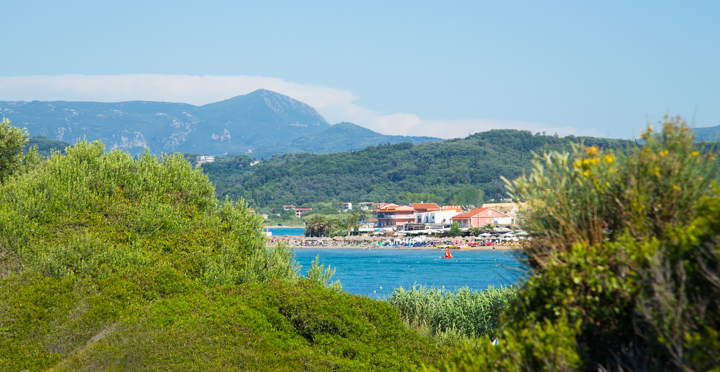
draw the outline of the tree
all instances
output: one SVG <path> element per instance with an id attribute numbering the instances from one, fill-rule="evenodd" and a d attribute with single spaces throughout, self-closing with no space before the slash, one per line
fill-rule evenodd
<path id="1" fill-rule="evenodd" d="M 28 141 L 28 136 L 27 131 L 10 125 L 10 121 L 4 118 L 0 125 L 0 183 L 13 174 L 35 166 L 40 162 L 40 158 L 37 153 L 37 149 L 33 147 L 29 150 L 27 155 L 22 152 Z"/>
<path id="2" fill-rule="evenodd" d="M 347 231 L 347 236 L 351 235 L 351 231 L 356 229 L 359 227 L 358 218 L 359 214 L 354 213 L 350 213 L 352 214 L 348 215 L 345 221 L 342 225 Z"/>
<path id="3" fill-rule="evenodd" d="M 470 234 L 474 236 L 477 236 L 481 234 L 482 230 L 482 229 L 478 227 L 474 227 L 470 229 Z"/>
<path id="4" fill-rule="evenodd" d="M 495 227 L 493 224 L 492 224 L 489 223 L 483 226 L 482 225 L 482 229 L 488 231 L 493 231 Z"/>
<path id="5" fill-rule="evenodd" d="M 448 234 L 453 237 L 461 236 L 462 235 L 462 231 L 460 229 L 458 222 L 453 222 L 449 231 Z"/>

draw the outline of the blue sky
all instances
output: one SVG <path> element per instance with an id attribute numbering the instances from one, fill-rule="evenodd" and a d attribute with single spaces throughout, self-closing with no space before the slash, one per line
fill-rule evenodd
<path id="1" fill-rule="evenodd" d="M 221 1 L 181 2 L 125 1 L 121 2 L 25 1 L 2 5 L 3 52 L 0 61 L 0 100 L 164 100 L 203 104 L 264 87 L 292 96 L 316 107 L 330 122 L 351 121 L 385 133 L 453 137 L 493 128 L 512 128 L 627 138 L 638 135 L 639 129 L 666 113 L 683 115 L 700 127 L 720 125 L 720 1 L 569 1 L 375 2 Z"/>

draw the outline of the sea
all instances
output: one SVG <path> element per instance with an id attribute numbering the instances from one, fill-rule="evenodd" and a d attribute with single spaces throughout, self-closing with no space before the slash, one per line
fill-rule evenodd
<path id="1" fill-rule="evenodd" d="M 291 236 L 304 236 L 304 227 L 283 227 L 277 226 L 279 227 L 266 227 L 263 231 L 270 231 L 273 237 L 281 237 L 286 235 Z"/>
<path id="2" fill-rule="evenodd" d="M 315 257 L 319 255 L 320 263 L 336 269 L 333 280 L 340 280 L 344 290 L 351 293 L 381 299 L 388 297 L 397 288 L 402 287 L 409 290 L 414 285 L 418 285 L 449 290 L 465 287 L 481 291 L 489 286 L 493 287 L 516 285 L 521 281 L 526 270 L 509 251 L 450 250 L 454 258 L 448 259 L 442 258 L 444 251 L 439 249 L 418 250 L 386 249 L 295 249 L 296 259 L 302 266 L 302 274 L 305 275 Z"/>

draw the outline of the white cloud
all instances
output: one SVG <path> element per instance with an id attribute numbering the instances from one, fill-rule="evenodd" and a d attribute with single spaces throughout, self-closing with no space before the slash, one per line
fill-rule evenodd
<path id="1" fill-rule="evenodd" d="M 474 120 L 423 120 L 414 114 L 396 113 L 387 115 L 358 106 L 353 102 L 358 98 L 348 90 L 282 81 L 282 79 L 257 76 L 202 76 L 147 74 L 129 75 L 101 75 L 97 76 L 77 75 L 0 77 L 0 100 L 7 101 L 31 100 L 50 101 L 59 100 L 113 102 L 142 100 L 153 101 L 180 102 L 199 105 L 223 100 L 262 88 L 281 93 L 308 104 L 316 109 L 331 123 L 345 121 L 355 123 L 384 134 L 440 137 L 444 138 L 463 137 L 469 134 L 492 129 L 523 129 L 535 132 L 542 131 L 563 135 L 572 134 L 599 135 L 593 132 L 583 133 L 572 127 L 557 128 L 539 123 L 516 121 L 478 119 Z"/>

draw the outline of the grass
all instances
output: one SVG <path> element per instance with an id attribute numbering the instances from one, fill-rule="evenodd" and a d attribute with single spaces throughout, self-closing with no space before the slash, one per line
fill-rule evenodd
<path id="1" fill-rule="evenodd" d="M 500 328 L 499 318 L 501 314 L 517 296 L 517 289 L 505 287 L 489 287 L 485 290 L 472 290 L 466 287 L 451 291 L 429 288 L 422 286 L 414 286 L 410 289 L 398 288 L 385 300 L 392 306 L 397 309 L 402 320 L 409 326 L 416 329 L 424 334 L 434 337 L 440 345 L 451 345 L 487 335 L 491 338 L 495 338 Z"/>

